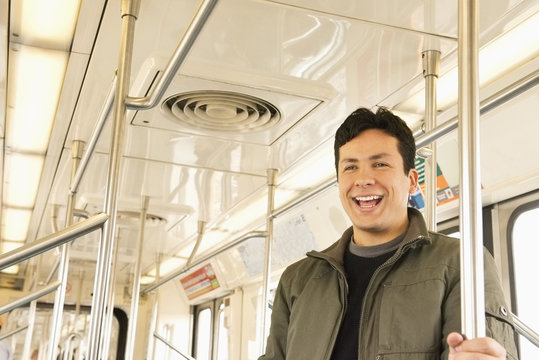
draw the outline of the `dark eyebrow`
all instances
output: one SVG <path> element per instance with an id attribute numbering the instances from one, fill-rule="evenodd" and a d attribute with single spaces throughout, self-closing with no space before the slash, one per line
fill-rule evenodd
<path id="1" fill-rule="evenodd" d="M 374 154 L 370 156 L 369 156 L 368 160 L 371 161 L 375 161 L 388 157 L 392 156 L 391 155 L 387 153 L 377 153 L 379 154 Z M 347 157 L 349 158 L 342 158 L 339 162 L 340 164 L 349 163 L 356 163 L 360 161 L 356 158 L 352 157 Z"/>
<path id="2" fill-rule="evenodd" d="M 386 153 L 379 153 L 377 154 L 371 155 L 369 158 L 369 160 L 378 160 L 387 157 L 391 156 L 390 154 Z"/>

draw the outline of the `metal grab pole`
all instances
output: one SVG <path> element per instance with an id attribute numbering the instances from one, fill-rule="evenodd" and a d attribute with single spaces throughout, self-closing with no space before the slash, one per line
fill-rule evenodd
<path id="1" fill-rule="evenodd" d="M 276 169 L 268 169 L 267 172 L 268 198 L 267 205 L 267 218 L 266 225 L 267 237 L 265 243 L 265 253 L 263 278 L 261 320 L 262 318 L 261 335 L 261 346 L 260 353 L 263 354 L 266 346 L 269 323 L 268 318 L 268 309 L 269 285 L 271 277 L 271 263 L 273 236 L 273 219 L 275 191 L 277 182 L 278 170 Z"/>
<path id="2" fill-rule="evenodd" d="M 136 334 L 136 325 L 137 325 L 140 285 L 141 269 L 143 245 L 145 234 L 145 227 L 149 198 L 148 196 L 143 196 L 141 200 L 141 206 L 138 242 L 136 252 L 137 256 L 134 269 L 132 292 L 131 305 L 128 326 L 128 330 L 126 352 L 126 359 L 133 359 Z"/>
<path id="3" fill-rule="evenodd" d="M 28 328 L 26 334 L 25 339 L 22 356 L 23 359 L 28 359 L 30 356 L 32 341 L 33 331 L 35 323 L 36 310 L 37 306 L 37 301 L 35 300 L 30 303 L 28 314 Z M 35 286 L 33 286 L 31 290 L 35 291 Z"/>
<path id="4" fill-rule="evenodd" d="M 51 327 L 49 339 L 48 358 L 53 359 L 56 357 L 57 346 L 60 338 L 62 323 L 62 314 L 64 306 L 67 282 L 70 253 L 70 244 L 65 242 L 62 246 L 58 272 L 58 281 L 61 282 L 61 285 L 56 293 L 54 304 Z M 72 165 L 71 180 L 76 175 L 84 149 L 84 142 L 75 139 L 72 143 L 71 153 L 72 157 Z M 69 192 L 66 210 L 65 227 L 70 226 L 73 222 L 73 210 L 75 198 L 75 192 Z"/>
<path id="5" fill-rule="evenodd" d="M 101 356 L 104 360 L 109 358 L 108 354 L 109 352 L 112 328 L 112 323 L 115 304 L 115 281 L 117 265 L 117 257 L 119 246 L 120 232 L 119 228 L 116 233 L 116 238 L 113 244 L 112 254 L 111 258 L 112 262 L 109 264 L 110 268 L 109 273 L 109 283 L 107 289 L 108 290 L 105 308 L 104 319 L 104 323 L 102 335 L 100 342 L 102 351 Z"/>
<path id="6" fill-rule="evenodd" d="M 0 337 L 0 341 L 17 334 L 27 329 L 28 327 L 28 325 L 24 325 L 24 326 L 18 328 L 6 333 L 1 334 Z"/>
<path id="7" fill-rule="evenodd" d="M 173 55 L 167 64 L 162 74 L 159 78 L 155 87 L 150 94 L 144 97 L 137 98 L 127 97 L 126 104 L 129 109 L 149 109 L 155 107 L 161 98 L 182 64 L 200 32 L 216 4 L 218 0 L 203 0 L 200 4 L 188 27 L 181 38 Z"/>
<path id="8" fill-rule="evenodd" d="M 154 337 L 162 342 L 179 355 L 188 360 L 195 360 L 194 358 L 188 355 L 184 354 L 177 348 L 163 337 L 158 334 L 159 333 L 154 333 L 153 335 Z"/>
<path id="9" fill-rule="evenodd" d="M 223 246 L 193 262 L 190 266 L 185 266 L 182 268 L 173 272 L 152 284 L 146 287 L 139 292 L 142 294 L 146 294 L 154 290 L 184 273 L 197 266 L 226 251 L 252 238 L 264 237 L 268 236 L 266 232 L 256 231 L 252 231 L 238 238 Z"/>
<path id="10" fill-rule="evenodd" d="M 92 360 L 98 360 L 103 353 L 103 347 L 101 343 L 106 323 L 106 302 L 108 297 L 111 267 L 115 239 L 118 190 L 125 129 L 126 113 L 125 99 L 129 82 L 134 34 L 134 27 L 140 3 L 138 0 L 131 1 L 125 0 L 122 4 L 121 14 L 122 20 L 122 35 L 119 54 L 117 82 L 114 106 L 114 121 L 112 129 L 110 155 L 105 200 L 105 212 L 112 218 L 105 225 L 101 242 L 99 248 L 96 269 L 96 277 L 94 283 L 88 347 L 88 358 Z"/>
<path id="11" fill-rule="evenodd" d="M 44 296 L 56 290 L 61 284 L 60 282 L 55 282 L 41 289 L 27 295 L 12 302 L 2 306 L 0 306 L 0 315 L 4 313 L 12 310 L 27 304 Z"/>
<path id="12" fill-rule="evenodd" d="M 185 266 L 190 266 L 194 258 L 203 239 L 204 234 L 205 230 L 206 222 L 202 220 L 198 220 L 198 232 L 197 239 L 194 246 L 192 251 L 187 261 Z"/>
<path id="13" fill-rule="evenodd" d="M 65 243 L 73 240 L 78 237 L 82 236 L 99 228 L 108 218 L 107 214 L 100 213 L 55 233 L 27 244 L 21 247 L 1 255 L 0 256 L 0 270 L 28 259 Z"/>
<path id="14" fill-rule="evenodd" d="M 539 334 L 537 333 L 518 318 L 515 314 L 511 313 L 512 318 L 516 329 L 518 333 L 525 337 L 532 343 L 537 347 L 539 347 Z"/>
<path id="15" fill-rule="evenodd" d="M 481 181 L 480 179 L 479 104 L 478 59 L 478 0 L 459 0 L 458 53 L 459 79 L 459 100 L 458 104 L 460 121 L 459 128 L 460 163 L 461 167 L 460 178 L 460 216 L 461 248 L 460 260 L 461 272 L 461 309 L 462 333 L 469 338 L 485 337 L 485 326 L 484 272 L 483 265 Z"/>
<path id="16" fill-rule="evenodd" d="M 112 81 L 111 88 L 107 96 L 101 112 L 85 152 L 81 160 L 76 172 L 72 178 L 71 185 L 69 191 L 73 194 L 77 192 L 81 180 L 84 173 L 87 168 L 90 159 L 94 151 L 107 119 L 111 111 L 114 100 L 115 91 L 117 82 L 117 76 L 115 75 Z"/>
<path id="17" fill-rule="evenodd" d="M 150 322 L 149 326 L 148 339 L 146 359 L 155 359 L 155 351 L 156 345 L 154 337 L 152 336 L 156 331 L 158 326 L 159 304 L 159 289 L 155 289 L 157 290 L 152 294 L 152 304 L 151 308 L 152 310 Z M 160 278 L 161 255 L 158 255 L 156 263 L 156 280 Z"/>
<path id="18" fill-rule="evenodd" d="M 437 124 L 436 120 L 437 112 L 437 85 L 438 71 L 440 59 L 440 52 L 436 50 L 427 50 L 422 53 L 423 63 L 423 73 L 425 80 L 425 118 L 426 132 L 435 128 Z M 436 217 L 437 207 L 437 166 L 436 145 L 434 142 L 429 145 L 431 152 L 430 158 L 426 159 L 427 165 L 425 168 L 425 199 L 426 221 L 428 229 L 432 231 L 436 231 L 437 223 Z"/>

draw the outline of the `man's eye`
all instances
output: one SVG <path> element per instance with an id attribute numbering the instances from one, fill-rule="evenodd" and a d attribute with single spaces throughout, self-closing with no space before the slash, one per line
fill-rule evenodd
<path id="1" fill-rule="evenodd" d="M 348 165 L 350 166 L 346 166 L 344 169 L 344 171 L 348 171 L 353 170 L 357 168 L 355 165 Z"/>
<path id="2" fill-rule="evenodd" d="M 389 166 L 385 163 L 378 162 L 380 163 L 375 163 L 375 167 L 386 167 Z"/>

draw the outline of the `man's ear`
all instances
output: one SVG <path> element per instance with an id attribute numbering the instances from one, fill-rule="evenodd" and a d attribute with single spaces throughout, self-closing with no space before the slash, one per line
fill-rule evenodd
<path id="1" fill-rule="evenodd" d="M 417 188 L 418 184 L 418 173 L 416 169 L 414 168 L 413 168 L 409 170 L 409 174 L 408 175 L 410 181 L 410 185 L 409 192 L 410 194 L 414 192 Z"/>

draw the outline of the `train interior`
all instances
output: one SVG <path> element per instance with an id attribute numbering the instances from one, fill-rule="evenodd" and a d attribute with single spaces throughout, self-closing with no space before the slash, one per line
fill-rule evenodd
<path id="1" fill-rule="evenodd" d="M 71 359 L 93 358 L 92 331 L 101 318 L 91 313 L 97 297 L 111 297 L 106 311 L 101 359 L 256 359 L 263 351 L 273 293 L 283 269 L 313 249 L 322 250 L 337 240 L 350 223 L 338 200 L 332 140 L 338 125 L 357 107 L 387 107 L 405 120 L 420 140 L 425 135 L 426 55 L 439 54 L 436 78 L 436 128 L 458 121 L 458 76 L 459 14 L 457 1 L 237 0 L 186 0 L 140 1 L 98 0 L 0 1 L 0 33 L 1 223 L 0 260 L 106 212 L 110 231 L 99 229 L 0 270 L 0 306 L 3 324 L 0 336 L 14 349 L 14 359 L 27 359 L 36 350 L 40 360 L 52 353 Z M 513 313 L 537 333 L 539 327 L 535 284 L 539 201 L 539 120 L 539 0 L 498 0 L 480 3 L 478 17 L 481 194 L 485 245 L 493 254 Z M 440 232 L 458 233 L 460 167 L 457 129 L 436 139 L 437 187 L 436 223 Z M 50 350 L 57 292 L 66 291 L 55 350 Z M 137 100 L 155 94 L 174 59 L 178 64 L 153 107 L 137 106 Z M 124 19 L 136 18 L 127 62 L 121 65 Z M 518 339 L 521 360 L 539 359 L 538 347 L 522 335 Z M 115 91 L 122 78 L 127 84 L 123 122 L 118 126 Z M 61 289 L 15 307 L 9 305 L 53 284 Z M 99 266 L 106 251 L 110 251 L 108 291 L 96 279 L 107 279 Z M 415 161 L 421 176 L 434 155 L 428 154 Z M 76 178 L 77 165 L 89 153 L 82 177 Z M 425 208 L 420 188 L 414 205 Z M 272 225 L 270 251 L 267 247 L 268 224 Z M 117 175 L 111 160 L 118 153 Z M 117 191 L 110 190 L 113 179 L 117 179 Z"/>

